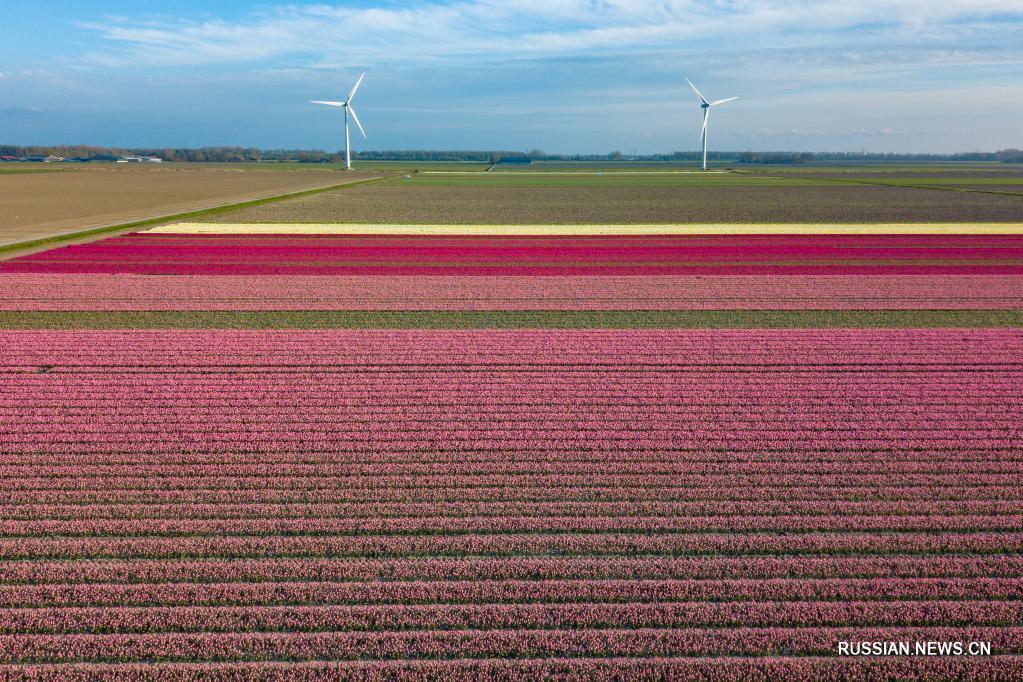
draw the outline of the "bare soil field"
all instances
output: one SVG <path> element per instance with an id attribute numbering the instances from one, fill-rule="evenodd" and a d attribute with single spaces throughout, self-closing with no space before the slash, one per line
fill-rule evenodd
<path id="1" fill-rule="evenodd" d="M 473 187 L 377 183 L 229 212 L 201 219 L 208 222 L 322 222 L 464 224 L 524 224 L 733 223 L 775 223 L 992 222 L 1023 222 L 1023 197 L 890 186 L 849 185 L 797 186 L 775 185 L 698 186 L 576 187 L 511 186 Z"/>
<path id="2" fill-rule="evenodd" d="M 334 185 L 375 176 L 373 173 L 340 173 L 321 169 L 253 172 L 236 168 L 208 167 L 186 164 L 169 164 L 165 166 L 90 166 L 64 172 L 16 173 L 0 175 L 0 245 L 80 230 L 253 199 L 284 193 Z"/>

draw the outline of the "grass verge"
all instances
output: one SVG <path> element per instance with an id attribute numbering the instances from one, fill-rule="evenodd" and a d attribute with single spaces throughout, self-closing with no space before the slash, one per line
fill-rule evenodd
<path id="1" fill-rule="evenodd" d="M 525 311 L 27 311 L 0 311 L 0 329 L 327 329 L 342 328 L 365 329 L 416 329 L 615 328 L 780 328 L 1023 327 L 1023 310 L 739 310 L 682 311 Z"/>
<path id="2" fill-rule="evenodd" d="M 210 208 L 200 209 L 131 222 L 122 223 L 8 244 L 0 245 L 0 256 L 6 253 L 31 249 L 71 241 L 170 222 L 210 216 L 241 209 L 256 207 L 279 201 L 304 197 L 386 179 L 386 176 L 351 181 L 334 185 L 222 205 Z"/>

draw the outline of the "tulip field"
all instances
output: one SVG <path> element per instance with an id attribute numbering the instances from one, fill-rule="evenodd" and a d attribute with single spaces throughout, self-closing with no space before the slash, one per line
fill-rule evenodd
<path id="1" fill-rule="evenodd" d="M 138 233 L 31 254 L 0 265 L 0 273 L 104 273 L 165 275 L 398 275 L 403 276 L 448 275 L 547 276 L 727 275 L 1023 275 L 1023 234 L 865 234 L 648 235 L 498 236 L 344 235 L 189 234 L 187 233 Z"/>
<path id="2" fill-rule="evenodd" d="M 894 277 L 886 275 L 783 275 L 768 277 L 744 275 L 564 276 L 383 275 L 377 276 L 172 275 L 19 273 L 4 275 L 5 295 L 0 300 L 0 311 L 144 311 L 148 310 L 213 311 L 334 311 L 338 310 L 391 311 L 641 310 L 878 310 L 1017 310 L 1023 308 L 1023 277 L 1012 275 L 983 275 Z"/>
<path id="3" fill-rule="evenodd" d="M 1 312 L 68 314 L 68 329 L 8 324 L 0 333 L 0 677 L 15 679 L 510 679 L 1018 679 L 1023 666 L 1023 330 L 1016 326 L 791 328 L 472 329 L 74 328 L 75 315 L 97 312 L 296 311 L 1014 311 L 1023 309 L 1023 235 L 1001 234 L 437 236 L 411 235 L 134 233 L 0 261 Z M 843 656 L 844 642 L 987 643 L 991 655 Z"/>

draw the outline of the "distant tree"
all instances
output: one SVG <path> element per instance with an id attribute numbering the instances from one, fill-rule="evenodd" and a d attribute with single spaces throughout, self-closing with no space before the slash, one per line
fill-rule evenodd
<path id="1" fill-rule="evenodd" d="M 530 151 L 528 155 L 531 159 L 538 160 L 545 158 L 546 154 L 542 149 L 535 148 Z"/>
<path id="2" fill-rule="evenodd" d="M 623 159 L 623 153 L 617 150 L 610 153 L 609 159 L 615 161 L 619 161 Z"/>
<path id="3" fill-rule="evenodd" d="M 489 162 L 492 164 L 499 164 L 502 158 L 502 152 L 494 152 L 490 152 L 489 157 Z"/>
<path id="4" fill-rule="evenodd" d="M 995 155 L 997 160 L 1004 163 L 1023 163 L 1023 150 L 1011 148 L 1009 149 L 999 150 Z"/>

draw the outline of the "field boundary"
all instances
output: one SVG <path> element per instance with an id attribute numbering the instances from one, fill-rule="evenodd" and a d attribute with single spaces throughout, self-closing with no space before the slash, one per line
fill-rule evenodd
<path id="1" fill-rule="evenodd" d="M 314 234 L 459 235 L 580 236 L 619 235 L 727 235 L 836 234 L 1023 234 L 1023 223 L 895 223 L 797 224 L 793 223 L 725 224 L 610 224 L 496 225 L 474 224 L 393 224 L 284 222 L 262 223 L 201 223 L 181 222 L 154 228 L 148 232 L 155 234 Z"/>
<path id="2" fill-rule="evenodd" d="M 356 311 L 352 310 L 240 311 L 0 311 L 0 330 L 82 329 L 486 329 L 633 329 L 853 328 L 1023 328 L 1023 310 L 652 310 L 571 311 L 557 310 L 470 311 Z"/>
<path id="3" fill-rule="evenodd" d="M 118 232 L 172 221 L 185 220 L 263 205 L 270 203 L 327 192 L 386 179 L 388 175 L 370 178 L 358 179 L 338 184 L 281 194 L 270 195 L 253 199 L 216 205 L 177 213 L 161 215 L 139 220 L 113 224 L 0 245 L 0 260 L 12 252 L 19 252 L 75 240 L 101 236 Z"/>
<path id="4" fill-rule="evenodd" d="M 873 180 L 865 178 L 840 178 L 828 177 L 827 180 L 837 183 L 864 186 L 934 190 L 1006 196 L 1023 197 L 1023 192 L 1015 191 L 974 188 L 950 185 L 903 183 L 882 180 Z M 790 178 L 805 180 L 818 180 L 825 179 L 795 173 L 783 175 L 779 175 L 768 172 L 738 170 L 734 173 L 742 175 L 768 177 L 779 179 L 784 178 Z"/>

